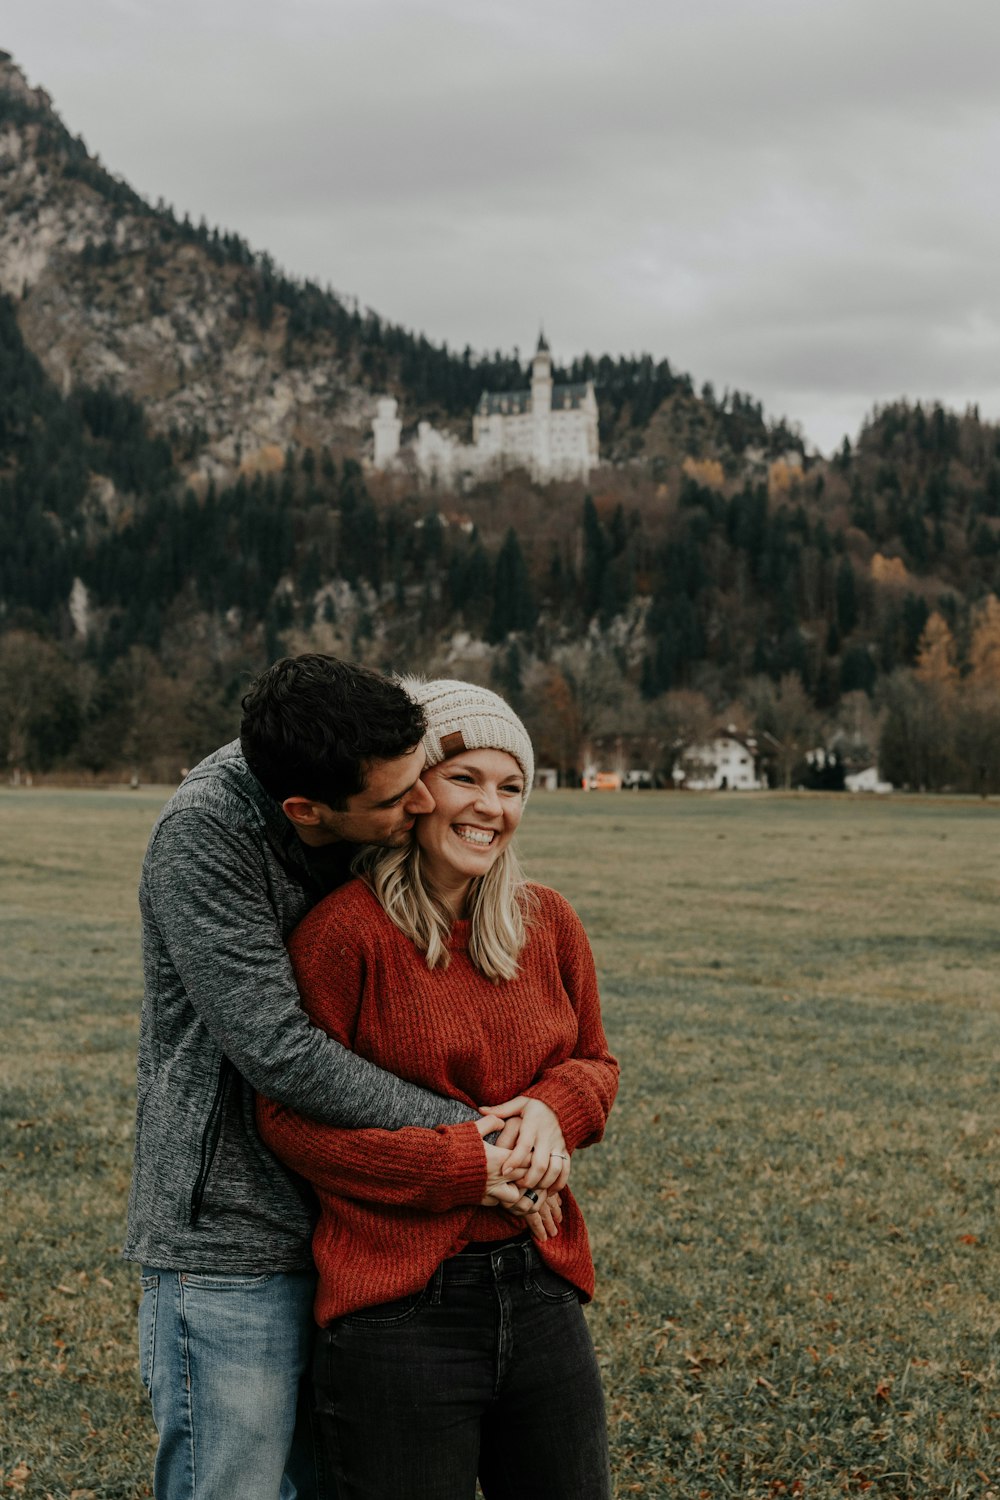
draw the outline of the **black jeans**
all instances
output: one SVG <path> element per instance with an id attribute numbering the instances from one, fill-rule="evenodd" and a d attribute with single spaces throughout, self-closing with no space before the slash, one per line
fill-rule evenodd
<path id="1" fill-rule="evenodd" d="M 610 1484 L 603 1397 L 594 1351 L 575 1289 L 546 1267 L 532 1244 L 523 1242 L 448 1259 L 419 1293 L 339 1318 L 318 1334 L 313 1381 L 324 1444 L 343 1500 L 473 1500 L 477 1475 L 487 1500 L 609 1500 Z"/>

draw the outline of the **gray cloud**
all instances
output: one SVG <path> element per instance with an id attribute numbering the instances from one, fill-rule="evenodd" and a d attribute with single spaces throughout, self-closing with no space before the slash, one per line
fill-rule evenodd
<path id="1" fill-rule="evenodd" d="M 511 0 L 503 7 L 476 0 L 298 0 L 155 4 L 140 0 L 7 0 L 3 43 L 52 94 L 68 123 L 143 191 L 239 230 L 294 271 L 313 276 L 432 336 L 479 348 L 528 346 L 542 317 L 557 353 L 648 350 L 703 379 L 748 390 L 797 421 L 819 446 L 830 448 L 877 402 L 904 395 L 980 401 L 985 416 L 1000 417 L 1000 312 L 995 286 L 1000 216 L 991 187 L 1000 150 L 1000 113 L 995 82 L 1000 16 L 992 0 L 959 0 L 947 9 L 919 0 L 720 0 L 699 7 L 666 0 Z"/>

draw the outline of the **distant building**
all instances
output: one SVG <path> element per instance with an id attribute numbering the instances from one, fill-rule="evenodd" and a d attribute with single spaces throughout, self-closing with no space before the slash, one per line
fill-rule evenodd
<path id="1" fill-rule="evenodd" d="M 880 778 L 877 767 L 873 765 L 854 773 L 846 774 L 844 780 L 845 789 L 851 792 L 866 792 L 878 794 L 887 794 L 893 790 L 892 784 Z"/>
<path id="2" fill-rule="evenodd" d="M 584 790 L 611 791 L 621 790 L 623 785 L 623 777 L 619 772 L 610 771 L 591 770 L 585 772 L 581 779 L 581 784 Z"/>
<path id="3" fill-rule="evenodd" d="M 760 790 L 766 788 L 766 782 L 757 774 L 755 742 L 728 729 L 719 733 L 710 741 L 690 745 L 684 750 L 680 764 L 681 776 L 674 776 L 678 783 L 691 790 Z"/>
<path id="4" fill-rule="evenodd" d="M 377 402 L 377 413 L 373 423 L 374 452 L 373 459 L 374 467 L 378 470 L 389 468 L 399 450 L 402 424 L 398 416 L 398 403 L 392 397 L 380 397 Z"/>
<path id="5" fill-rule="evenodd" d="M 510 392 L 483 392 L 473 420 L 473 443 L 468 445 L 422 421 L 411 452 L 422 480 L 452 487 L 466 478 L 483 478 L 524 467 L 538 483 L 556 479 L 586 479 L 599 460 L 597 403 L 593 382 L 557 386 L 553 383 L 551 354 L 543 334 L 532 362 L 530 389 Z M 378 471 L 392 468 L 399 460 L 401 424 L 397 415 L 397 403 L 390 397 L 379 398 L 374 426 L 374 466 Z"/>

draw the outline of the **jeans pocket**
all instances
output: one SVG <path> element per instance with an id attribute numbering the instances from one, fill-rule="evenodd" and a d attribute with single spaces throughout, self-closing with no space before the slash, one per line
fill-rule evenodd
<path id="1" fill-rule="evenodd" d="M 203 1274 L 183 1272 L 180 1278 L 183 1287 L 217 1291 L 245 1291 L 264 1287 L 274 1279 L 274 1273 L 221 1275 L 217 1274 Z"/>
<path id="2" fill-rule="evenodd" d="M 528 1289 L 544 1302 L 549 1303 L 571 1302 L 579 1299 L 577 1289 L 564 1278 L 543 1264 L 539 1264 L 530 1271 L 527 1280 Z"/>
<path id="3" fill-rule="evenodd" d="M 148 1395 L 151 1394 L 152 1387 L 154 1354 L 158 1297 L 160 1279 L 159 1275 L 151 1274 L 141 1276 L 142 1297 L 140 1301 L 138 1317 L 139 1337 L 139 1370 L 141 1381 Z"/>
<path id="4" fill-rule="evenodd" d="M 364 1308 L 345 1315 L 337 1321 L 341 1326 L 368 1328 L 394 1328 L 407 1321 L 415 1315 L 423 1305 L 427 1296 L 427 1289 L 423 1288 L 419 1291 L 394 1300 Z"/>

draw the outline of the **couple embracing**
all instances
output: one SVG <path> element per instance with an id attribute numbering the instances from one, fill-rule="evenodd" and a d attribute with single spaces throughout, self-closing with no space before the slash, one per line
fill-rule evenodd
<path id="1" fill-rule="evenodd" d="M 585 1227 L 568 1185 L 573 1152 L 600 1138 L 618 1081 L 603 1032 L 592 956 L 580 922 L 559 894 L 524 880 L 511 845 L 534 777 L 532 746 L 521 721 L 500 697 L 471 683 L 389 679 L 325 656 L 284 659 L 259 677 L 244 700 L 240 739 L 197 766 L 166 805 L 152 833 L 140 884 L 145 992 L 139 1047 L 136 1145 L 125 1256 L 141 1263 L 140 1365 L 159 1435 L 154 1484 L 156 1500 L 473 1500 L 477 1476 L 487 1500 L 606 1500 L 610 1487 L 600 1378 L 579 1303 L 592 1296 L 593 1274 Z"/>

